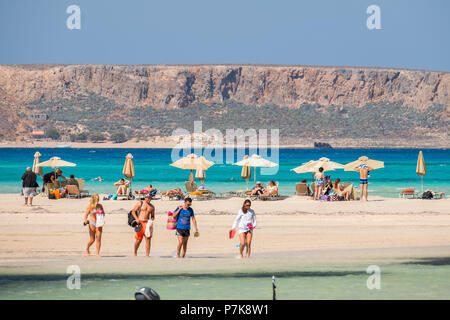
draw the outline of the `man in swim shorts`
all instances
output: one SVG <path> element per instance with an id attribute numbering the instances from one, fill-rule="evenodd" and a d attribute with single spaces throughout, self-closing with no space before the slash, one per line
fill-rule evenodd
<path id="1" fill-rule="evenodd" d="M 185 257 L 186 252 L 187 248 L 187 244 L 190 234 L 190 224 L 191 218 L 197 234 L 198 232 L 197 222 L 195 218 L 193 209 L 191 208 L 192 200 L 190 197 L 186 198 L 182 206 L 181 204 L 173 213 L 173 218 L 177 220 L 176 232 L 179 242 L 177 246 L 177 258 L 180 258 L 180 252 L 182 248 L 182 253 L 181 257 Z"/>
<path id="2" fill-rule="evenodd" d="M 150 203 L 152 198 L 151 194 L 146 194 L 144 201 L 141 201 L 136 204 L 132 211 L 132 214 L 137 223 L 135 230 L 135 238 L 136 240 L 134 246 L 134 256 L 137 256 L 137 252 L 140 245 L 144 237 L 146 242 L 146 256 L 150 255 L 151 240 L 153 231 L 152 225 L 149 226 L 150 234 L 146 235 L 145 233 L 148 223 L 152 224 L 155 216 L 155 207 Z"/>
<path id="3" fill-rule="evenodd" d="M 368 182 L 368 177 L 369 171 L 374 170 L 366 164 L 364 163 L 355 168 L 355 170 L 360 172 L 360 201 L 363 201 L 363 194 L 365 197 L 366 202 L 367 200 L 367 196 L 368 190 L 367 192 Z"/>

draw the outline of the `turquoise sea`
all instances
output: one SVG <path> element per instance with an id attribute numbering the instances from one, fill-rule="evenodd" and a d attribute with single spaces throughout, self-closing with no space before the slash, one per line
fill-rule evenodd
<path id="1" fill-rule="evenodd" d="M 183 186 L 189 175 L 189 170 L 183 170 L 169 166 L 172 161 L 172 149 L 109 149 L 99 148 L 95 149 L 55 148 L 50 149 L 14 148 L 0 148 L 0 155 L 0 193 L 19 193 L 21 188 L 21 177 L 27 166 L 32 166 L 35 151 L 42 153 L 41 162 L 57 155 L 64 160 L 76 163 L 76 167 L 62 168 L 64 176 L 72 174 L 86 180 L 87 184 L 86 188 L 91 192 L 111 194 L 116 191 L 112 184 L 122 177 L 123 164 L 128 153 L 133 155 L 136 175 L 133 180 L 133 189 L 141 189 L 150 183 L 160 190 L 167 190 L 174 187 Z M 262 175 L 257 167 L 257 179 L 265 183 L 271 180 L 278 181 L 281 195 L 293 195 L 295 191 L 295 183 L 305 179 L 311 182 L 311 174 L 297 174 L 290 170 L 308 161 L 326 157 L 333 161 L 344 164 L 355 160 L 362 155 L 385 162 L 385 168 L 373 171 L 369 180 L 369 194 L 387 197 L 397 197 L 402 188 L 413 187 L 420 192 L 421 180 L 415 172 L 419 149 L 279 149 L 279 169 L 275 175 Z M 428 174 L 424 176 L 424 190 L 442 191 L 450 195 L 450 149 L 422 149 Z M 205 187 L 217 193 L 247 188 L 246 183 L 240 176 L 241 167 L 226 163 L 226 152 L 224 152 L 222 164 L 213 165 L 206 173 Z M 359 173 L 337 170 L 326 172 L 333 180 L 337 178 L 359 185 Z M 90 180 L 100 175 L 105 180 L 101 182 Z M 237 156 L 238 150 L 234 150 L 234 161 L 238 161 Z M 49 172 L 52 168 L 44 168 L 44 173 Z M 210 152 L 206 152 L 206 157 L 211 159 Z M 42 186 L 42 180 L 38 177 L 38 183 Z"/>

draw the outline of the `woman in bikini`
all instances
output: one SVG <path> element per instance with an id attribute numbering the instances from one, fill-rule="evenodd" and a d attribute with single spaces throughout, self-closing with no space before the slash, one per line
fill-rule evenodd
<path id="1" fill-rule="evenodd" d="M 84 225 L 88 225 L 89 229 L 89 234 L 90 238 L 87 245 L 86 249 L 87 255 L 91 255 L 89 250 L 92 244 L 96 241 L 96 252 L 97 256 L 100 256 L 101 239 L 102 235 L 102 230 L 104 223 L 104 214 L 103 206 L 99 202 L 99 195 L 94 193 L 91 197 L 90 202 L 86 210 L 84 217 Z"/>

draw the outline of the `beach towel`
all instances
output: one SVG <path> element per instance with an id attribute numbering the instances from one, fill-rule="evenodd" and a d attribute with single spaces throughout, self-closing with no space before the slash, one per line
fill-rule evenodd
<path id="1" fill-rule="evenodd" d="M 144 233 L 145 237 L 149 238 L 150 237 L 152 236 L 153 232 L 153 221 L 151 220 L 149 220 L 146 225 L 145 231 Z"/>

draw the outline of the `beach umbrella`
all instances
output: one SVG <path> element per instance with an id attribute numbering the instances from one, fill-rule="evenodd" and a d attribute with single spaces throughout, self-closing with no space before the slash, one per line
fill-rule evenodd
<path id="1" fill-rule="evenodd" d="M 190 181 L 192 185 L 194 181 L 194 177 L 193 170 L 201 170 L 205 171 L 215 163 L 213 162 L 208 160 L 204 157 L 202 156 L 198 156 L 195 154 L 190 154 L 185 157 L 178 160 L 170 164 L 170 166 L 176 167 L 181 169 L 190 170 L 191 170 L 191 172 L 189 178 L 189 183 Z"/>
<path id="2" fill-rule="evenodd" d="M 344 171 L 358 171 L 354 169 L 363 164 L 364 164 L 371 168 L 376 169 L 384 168 L 384 163 L 385 162 L 371 159 L 365 156 L 363 156 L 354 161 L 349 163 L 344 166 Z"/>
<path id="3" fill-rule="evenodd" d="M 330 159 L 323 157 L 318 160 L 310 160 L 309 162 L 302 164 L 302 165 L 291 170 L 297 173 L 316 172 L 317 172 L 320 167 L 321 167 L 326 171 L 332 171 L 336 169 L 343 169 L 344 167 L 345 166 L 339 163 L 330 161 Z"/>
<path id="4" fill-rule="evenodd" d="M 243 166 L 241 172 L 241 177 L 246 180 L 246 181 L 247 191 L 248 189 L 248 184 L 249 180 L 251 177 L 251 167 L 247 166 Z M 245 154 L 244 159 L 247 159 L 248 157 L 248 155 L 246 155 Z"/>
<path id="5" fill-rule="evenodd" d="M 421 176 L 421 185 L 422 195 L 423 193 L 423 176 L 427 173 L 424 159 L 422 151 L 420 151 L 418 157 L 416 169 L 416 174 Z"/>
<path id="6" fill-rule="evenodd" d="M 132 189 L 131 184 L 132 179 L 135 175 L 135 173 L 133 161 L 133 157 L 131 153 L 129 153 L 126 157 L 126 158 L 123 169 L 123 173 L 126 177 L 130 179 L 130 193 L 132 193 Z"/>
<path id="7" fill-rule="evenodd" d="M 40 163 L 36 166 L 43 167 L 51 167 L 55 169 L 57 168 L 64 167 L 75 167 L 76 165 L 77 164 L 66 161 L 63 160 L 59 157 L 52 157 L 52 158 L 46 161 Z"/>
<path id="8" fill-rule="evenodd" d="M 253 155 L 233 164 L 233 165 L 244 166 L 253 167 L 254 169 L 254 175 L 255 185 L 256 183 L 256 167 L 274 167 L 279 165 L 266 159 L 265 159 L 260 156 L 256 154 L 253 154 Z"/>
<path id="9" fill-rule="evenodd" d="M 41 166 L 40 165 L 39 167 L 41 154 L 38 152 L 37 152 L 34 154 L 34 158 L 32 170 L 35 174 L 42 177 L 43 175 L 43 170 Z"/>

